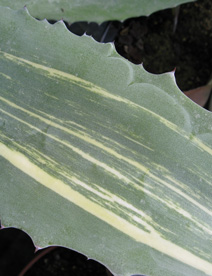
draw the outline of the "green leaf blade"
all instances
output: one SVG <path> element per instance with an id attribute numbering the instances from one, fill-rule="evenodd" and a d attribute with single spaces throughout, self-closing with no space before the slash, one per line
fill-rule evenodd
<path id="1" fill-rule="evenodd" d="M 80 38 L 68 32 L 60 22 L 53 26 L 45 22 L 38 22 L 23 11 L 13 12 L 8 9 L 1 9 L 0 70 L 0 115 L 1 192 L 1 216 L 6 227 L 12 225 L 27 230 L 37 244 L 41 246 L 56 244 L 70 247 L 102 262 L 117 275 L 128 275 L 138 273 L 153 275 L 211 275 L 211 235 L 212 231 L 211 192 L 211 147 L 212 143 L 211 114 L 199 107 L 183 96 L 176 86 L 171 73 L 158 76 L 149 74 L 140 66 L 132 65 L 117 54 L 111 44 L 101 45 L 87 37 Z"/>

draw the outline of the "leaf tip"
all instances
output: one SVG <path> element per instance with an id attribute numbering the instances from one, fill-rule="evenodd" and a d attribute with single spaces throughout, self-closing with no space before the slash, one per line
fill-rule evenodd
<path id="1" fill-rule="evenodd" d="M 168 72 L 168 73 L 174 81 L 176 84 L 176 76 L 175 78 L 176 66 L 172 71 Z"/>
<path id="2" fill-rule="evenodd" d="M 175 73 L 176 71 L 176 66 L 171 72 Z"/>
<path id="3" fill-rule="evenodd" d="M 23 10 L 28 13 L 29 13 L 27 7 L 27 5 L 24 5 Z"/>

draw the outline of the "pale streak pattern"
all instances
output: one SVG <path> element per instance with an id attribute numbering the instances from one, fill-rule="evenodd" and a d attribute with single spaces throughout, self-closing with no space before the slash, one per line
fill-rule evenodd
<path id="1" fill-rule="evenodd" d="M 196 256 L 190 252 L 160 237 L 159 233 L 150 226 L 152 232 L 148 233 L 144 231 L 108 210 L 91 201 L 78 192 L 74 191 L 71 187 L 64 183 L 60 180 L 53 177 L 31 162 L 22 154 L 12 150 L 5 146 L 4 144 L 0 143 L 0 155 L 17 168 L 38 182 L 81 208 L 107 223 L 113 227 L 137 241 L 142 243 L 183 263 L 201 271 L 211 276 L 212 274 L 212 264 Z M 79 181 L 73 176 L 72 181 L 74 182 Z"/>
<path id="2" fill-rule="evenodd" d="M 192 261 L 188 260 L 190 266 L 192 262 L 192 266 L 207 273 L 209 272 L 209 268 L 211 272 L 211 266 L 209 263 L 193 255 L 189 252 L 163 239 L 163 245 L 167 243 L 166 250 L 161 250 L 161 246 L 160 244 L 162 239 L 161 238 L 156 231 L 152 228 L 152 234 L 143 233 L 143 231 L 132 225 L 127 222 L 111 212 L 107 211 L 108 217 L 107 216 L 103 219 L 111 225 L 119 229 L 116 224 L 116 222 L 114 226 L 114 221 L 118 220 L 120 225 L 124 223 L 124 229 L 122 229 L 123 232 L 130 236 L 129 231 L 133 229 L 134 235 L 133 233 L 133 238 L 146 244 L 166 254 L 169 253 L 168 255 L 173 257 L 173 252 L 177 252 L 181 254 L 177 258 L 174 255 L 174 259 L 175 258 L 179 260 L 185 262 L 183 259 L 187 256 L 192 255 Z M 121 98 L 117 96 L 112 95 L 106 91 L 92 84 L 81 79 L 77 78 L 77 80 L 72 79 L 72 81 L 76 81 L 79 86 L 85 87 L 89 90 L 96 93 L 104 95 L 105 97 L 131 105 L 141 108 L 141 107 L 130 101 L 126 99 Z M 54 191 L 59 194 L 65 197 L 65 196 L 61 190 L 64 188 L 64 190 L 70 189 L 69 192 L 73 193 L 73 191 L 71 188 L 59 180 L 53 178 L 43 171 L 38 167 L 31 163 L 22 155 L 22 162 L 24 159 L 24 164 L 28 163 L 28 167 L 33 168 L 35 172 L 37 168 L 43 177 L 43 184 L 41 179 L 39 179 L 41 184 L 48 186 L 47 180 L 53 181 L 52 183 L 63 185 L 58 189 Z M 160 117 L 159 120 L 172 129 L 176 131 L 176 125 L 174 125 L 170 122 L 165 119 L 154 113 L 154 116 Z M 45 70 L 53 72 L 53 76 L 58 76 L 58 72 L 60 72 L 59 76 L 61 79 L 61 74 L 61 72 L 54 69 L 51 69 L 47 67 L 43 68 L 39 68 L 40 65 L 34 67 Z M 76 202 L 80 205 L 84 201 L 88 201 L 85 205 L 90 202 L 87 199 L 80 194 L 76 192 L 80 200 Z M 208 152 L 208 148 L 205 144 L 203 148 L 202 146 L 202 142 L 195 138 L 195 141 L 199 146 Z M 20 62 L 21 61 L 27 63 L 32 66 L 35 64 L 25 60 L 18 58 Z M 139 237 L 142 232 L 142 236 L 151 235 L 151 241 L 149 245 L 150 236 L 144 239 Z M 18 160 L 20 159 L 20 155 L 17 151 L 16 153 L 18 156 L 16 164 L 12 164 L 18 167 Z M 36 172 L 31 174 L 29 175 L 37 180 Z M 66 74 L 70 80 L 70 74 L 64 73 L 62 74 L 66 78 L 67 78 Z M 96 204 L 91 201 L 89 206 L 96 207 Z M 1 148 L 4 155 L 5 149 L 3 143 Z M 196 264 L 196 260 L 198 262 L 201 260 L 201 264 Z M 95 213 L 94 215 L 101 218 L 102 217 Z M 73 181 L 77 182 L 76 178 L 72 178 Z M 172 247 L 171 252 L 169 252 L 169 247 Z M 110 220 L 109 222 L 107 218 L 111 216 Z M 115 220 L 111 219 L 115 215 Z M 99 211 L 101 214 L 101 207 Z M 82 82 L 83 85 L 78 83 Z M 3 156 L 8 160 L 10 159 Z M 184 255 L 181 259 L 181 255 Z M 88 87 L 90 84 L 91 88 Z M 102 92 L 100 93 L 99 88 Z M 186 138 L 185 135 L 182 136 Z M 139 164 L 141 170 L 141 165 Z M 52 125 L 52 122 L 49 124 Z M 12 160 L 9 161 L 12 163 Z M 154 245 L 151 243 L 154 242 Z M 145 110 L 149 112 L 151 111 Z M 7 150 L 11 150 L 7 148 Z M 204 262 L 204 266 L 202 265 Z M 72 77 L 76 78 L 75 76 Z M 132 163 L 136 164 L 135 162 Z M 28 172 L 23 171 L 26 173 Z M 96 140 L 95 143 L 96 146 Z M 105 209 L 104 212 L 105 214 Z"/>

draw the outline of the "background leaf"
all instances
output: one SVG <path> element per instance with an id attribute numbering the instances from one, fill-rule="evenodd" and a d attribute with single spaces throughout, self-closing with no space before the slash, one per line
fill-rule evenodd
<path id="1" fill-rule="evenodd" d="M 14 9 L 18 9 L 22 8 L 26 5 L 30 13 L 35 17 L 42 19 L 46 18 L 49 19 L 59 20 L 63 18 L 69 22 L 82 21 L 88 21 L 101 22 L 109 20 L 122 20 L 126 19 L 130 17 L 134 17 L 144 15 L 148 15 L 158 10 L 174 7 L 183 3 L 191 2 L 193 0 L 156 0 L 132 0 L 134 1 L 120 0 L 116 1 L 112 0 L 106 0 L 108 1 L 100 0 L 55 0 L 15 0 L 17 1 L 9 0 L 0 0 L 0 6 L 10 7 Z"/>
<path id="2" fill-rule="evenodd" d="M 59 22 L 52 26 L 45 21 L 39 23 L 23 10 L 16 12 L 6 8 L 0 8 L 0 167 L 0 206 L 2 223 L 6 226 L 14 226 L 25 230 L 31 235 L 36 245 L 43 246 L 55 244 L 70 247 L 104 264 L 116 275 L 144 274 L 155 276 L 195 276 L 212 275 L 211 251 L 212 245 L 212 194 L 211 190 L 212 114 L 198 106 L 186 97 L 176 86 L 173 72 L 158 76 L 147 73 L 140 65 L 133 65 L 115 52 L 113 44 L 100 44 L 86 36 L 78 37 L 68 32 L 63 23 Z"/>

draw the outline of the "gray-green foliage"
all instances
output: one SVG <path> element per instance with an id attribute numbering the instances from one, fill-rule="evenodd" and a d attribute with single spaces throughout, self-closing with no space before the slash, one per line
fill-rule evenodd
<path id="1" fill-rule="evenodd" d="M 131 0 L 133 1 L 125 0 L 58 0 L 0 0 L 0 6 L 10 7 L 14 9 L 18 9 L 22 8 L 26 5 L 31 15 L 38 18 L 43 19 L 45 18 L 50 19 L 60 20 L 62 18 L 68 22 L 83 21 L 101 22 L 109 20 L 124 20 L 130 17 L 134 17 L 144 15 L 148 15 L 156 11 L 167 8 L 174 7 L 180 4 L 192 1 L 193 0 Z"/>
<path id="2" fill-rule="evenodd" d="M 103 263 L 116 275 L 128 276 L 137 273 L 155 276 L 199 276 L 212 275 L 211 251 L 212 215 L 211 167 L 212 159 L 212 115 L 186 98 L 176 86 L 173 73 L 169 73 L 158 76 L 147 73 L 140 65 L 134 65 L 118 55 L 112 44 L 100 44 L 85 36 L 78 37 L 68 32 L 63 23 L 59 22 L 53 26 L 44 21 L 39 23 L 23 10 L 16 12 L 6 8 L 0 8 L 0 202 L 1 218 L 4 225 L 18 227 L 28 232 L 38 246 L 45 246 L 55 244 L 67 246 Z"/>

